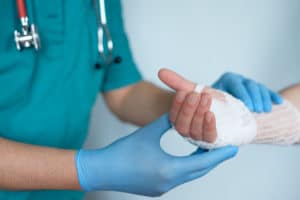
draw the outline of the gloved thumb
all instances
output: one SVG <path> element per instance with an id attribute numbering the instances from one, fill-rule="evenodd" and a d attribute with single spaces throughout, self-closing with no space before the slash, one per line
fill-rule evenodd
<path id="1" fill-rule="evenodd" d="M 171 70 L 167 69 L 161 69 L 158 74 L 159 79 L 168 86 L 176 91 L 181 90 L 185 91 L 190 92 L 194 90 L 196 86 L 196 84 L 186 79 L 175 72 Z"/>

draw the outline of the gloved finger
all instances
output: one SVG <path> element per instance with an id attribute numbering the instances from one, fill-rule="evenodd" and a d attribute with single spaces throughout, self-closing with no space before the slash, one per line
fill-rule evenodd
<path id="1" fill-rule="evenodd" d="M 219 80 L 218 80 L 210 86 L 212 87 L 212 88 L 224 91 L 224 87 L 222 83 L 221 85 L 222 82 Z"/>
<path id="2" fill-rule="evenodd" d="M 180 110 L 187 95 L 187 92 L 185 91 L 180 91 L 176 92 L 172 105 L 170 113 L 170 121 L 173 123 L 175 123 L 177 117 Z"/>
<path id="3" fill-rule="evenodd" d="M 245 84 L 247 90 L 251 98 L 254 108 L 254 112 L 258 112 L 259 113 L 263 111 L 263 106 L 262 99 L 259 86 L 258 84 L 251 80 L 246 80 L 244 84 Z"/>
<path id="4" fill-rule="evenodd" d="M 142 137 L 148 137 L 144 139 L 146 140 L 150 140 L 158 142 L 158 146 L 159 144 L 159 142 L 163 134 L 169 130 L 172 126 L 172 125 L 169 119 L 169 113 L 166 113 L 159 118 L 153 122 L 140 129 L 139 129 L 135 132 L 138 133 L 147 135 Z"/>
<path id="5" fill-rule="evenodd" d="M 217 137 L 216 120 L 214 114 L 211 112 L 209 111 L 205 113 L 204 121 L 203 126 L 203 141 L 210 143 L 216 142 L 215 141 Z"/>
<path id="6" fill-rule="evenodd" d="M 233 96 L 240 100 L 247 106 L 250 111 L 253 111 L 254 109 L 254 107 L 250 96 L 245 86 L 241 83 L 238 84 L 231 88 L 228 88 L 227 92 L 231 94 Z"/>
<path id="7" fill-rule="evenodd" d="M 198 171 L 202 171 L 209 168 L 219 164 L 230 158 L 234 157 L 237 153 L 238 152 L 238 148 L 234 146 L 228 146 L 226 147 L 225 147 L 213 150 L 200 154 L 190 155 L 192 156 L 180 157 L 176 158 L 177 160 L 177 165 L 182 174 L 188 174 L 193 173 Z"/>
<path id="8" fill-rule="evenodd" d="M 184 90 L 185 91 L 190 92 L 194 90 L 196 86 L 196 84 L 186 79 L 180 75 L 171 70 L 167 69 L 161 69 L 158 74 L 160 80 L 168 86 L 176 91 L 180 90 Z"/>
<path id="9" fill-rule="evenodd" d="M 203 136 L 203 123 L 205 114 L 210 108 L 212 100 L 210 95 L 205 93 L 202 93 L 200 98 L 200 102 L 191 122 L 190 135 L 194 140 L 202 140 Z"/>
<path id="10" fill-rule="evenodd" d="M 271 98 L 273 102 L 273 103 L 278 104 L 282 104 L 283 103 L 283 99 L 281 95 L 271 90 L 269 90 L 270 96 L 271 94 Z"/>
<path id="11" fill-rule="evenodd" d="M 272 104 L 271 97 L 269 91 L 264 85 L 260 85 L 260 92 L 262 97 L 263 107 L 264 112 L 271 112 L 272 108 Z"/>
<path id="12" fill-rule="evenodd" d="M 237 85 L 241 83 L 245 78 L 242 75 L 231 72 L 225 72 L 212 86 L 213 88 L 225 91 L 227 91 L 229 85 L 230 86 Z"/>
<path id="13" fill-rule="evenodd" d="M 186 137 L 190 137 L 190 129 L 192 120 L 194 115 L 196 111 L 200 100 L 200 95 L 197 93 L 193 92 L 189 94 L 188 94 L 178 114 L 178 116 L 174 124 L 176 129 L 182 136 Z"/>

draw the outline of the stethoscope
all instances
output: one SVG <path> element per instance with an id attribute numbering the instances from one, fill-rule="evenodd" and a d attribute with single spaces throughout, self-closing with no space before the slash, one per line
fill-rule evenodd
<path id="1" fill-rule="evenodd" d="M 105 0 L 94 0 L 95 7 L 97 12 L 98 34 L 98 50 L 101 57 L 105 65 L 109 66 L 113 63 L 120 63 L 122 59 L 118 56 L 114 57 L 113 54 L 114 44 L 109 30 L 107 24 L 106 9 L 105 4 Z M 38 31 L 36 26 L 31 20 L 31 25 L 27 13 L 26 0 L 17 0 L 17 4 L 18 14 L 21 25 L 21 31 L 14 30 L 14 36 L 17 50 L 21 51 L 23 49 L 29 48 L 33 48 L 37 51 L 39 51 L 41 47 L 41 43 Z"/>

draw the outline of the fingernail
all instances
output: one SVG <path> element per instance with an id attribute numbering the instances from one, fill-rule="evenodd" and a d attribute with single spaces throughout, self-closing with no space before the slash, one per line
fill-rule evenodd
<path id="1" fill-rule="evenodd" d="M 193 93 L 193 94 L 190 95 L 188 99 L 188 103 L 191 105 L 195 105 L 197 101 L 198 95 Z"/>
<path id="2" fill-rule="evenodd" d="M 207 105 L 208 103 L 208 99 L 207 95 L 202 95 L 201 100 L 201 106 L 203 106 L 203 107 Z"/>
<path id="3" fill-rule="evenodd" d="M 181 103 L 182 102 L 184 101 L 185 97 L 185 93 L 181 92 L 178 92 L 176 96 L 176 101 Z"/>

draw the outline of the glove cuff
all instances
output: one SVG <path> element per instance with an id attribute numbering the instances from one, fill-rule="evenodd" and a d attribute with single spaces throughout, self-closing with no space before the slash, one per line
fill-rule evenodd
<path id="1" fill-rule="evenodd" d="M 76 166 L 78 179 L 80 186 L 83 191 L 87 191 L 87 192 L 92 190 L 88 185 L 88 183 L 85 177 L 85 172 L 84 174 L 85 170 L 84 163 L 81 158 L 82 158 L 82 154 L 84 153 L 84 150 L 80 150 L 76 152 L 75 157 L 75 164 Z"/>

